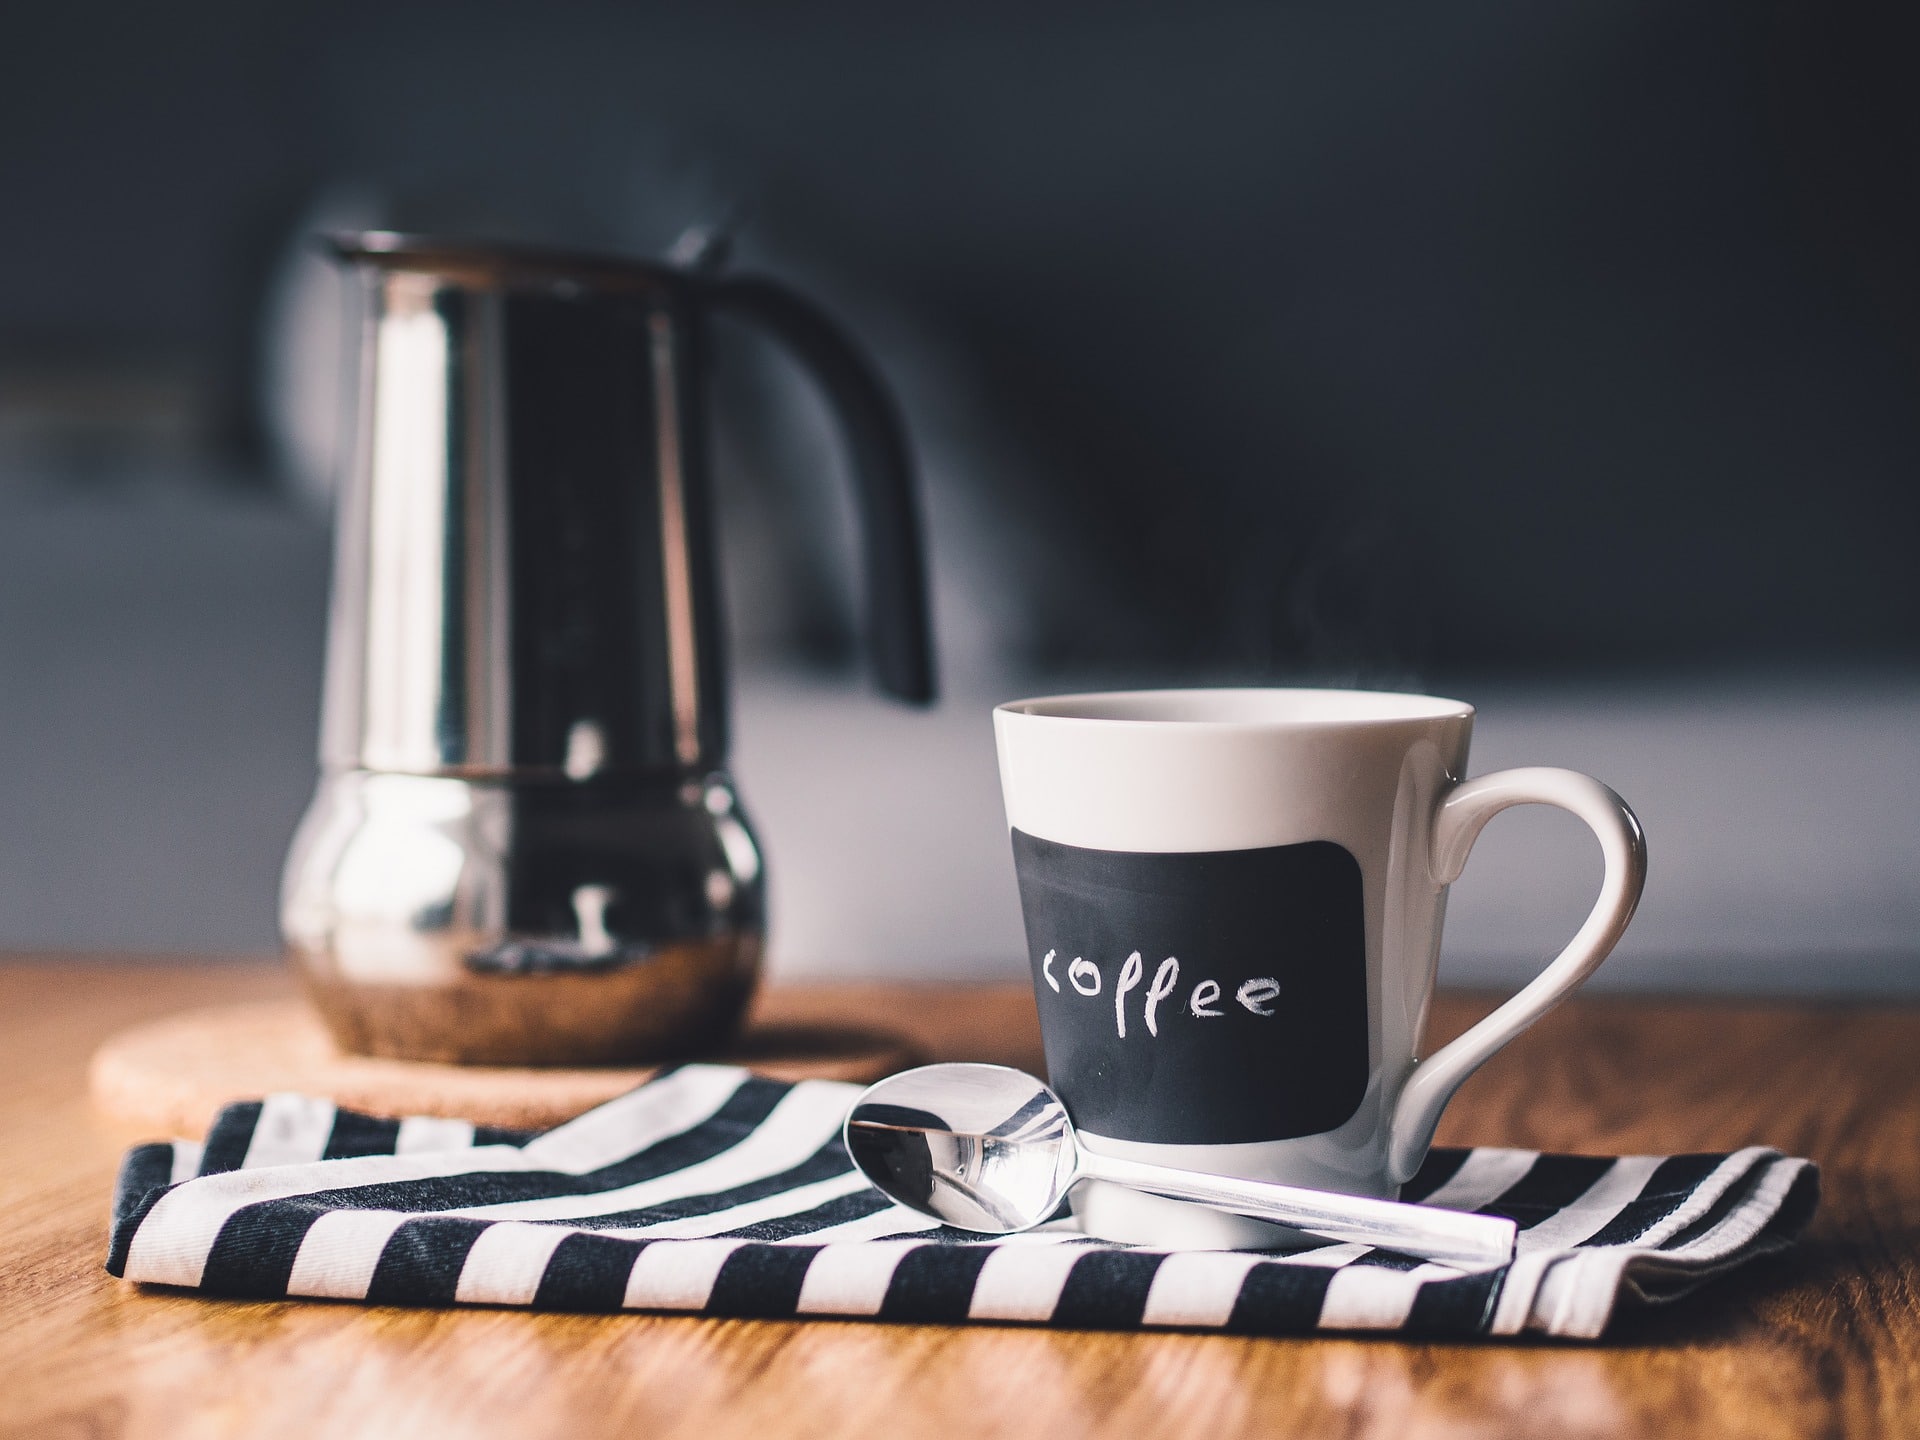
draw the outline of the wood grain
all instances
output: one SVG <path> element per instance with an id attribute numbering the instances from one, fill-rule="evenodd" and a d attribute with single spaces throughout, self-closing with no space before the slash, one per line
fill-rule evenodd
<path id="1" fill-rule="evenodd" d="M 93 1115 L 84 1097 L 86 1057 L 115 1028 L 188 1005 L 283 996 L 290 987 L 272 968 L 236 965 L 24 963 L 0 967 L 0 1426 L 4 1435 L 679 1436 L 1046 1436 L 1328 1434 L 1363 1437 L 1731 1435 L 1915 1435 L 1920 1418 L 1920 1010 L 1586 999 L 1552 1016 L 1469 1083 L 1443 1125 L 1442 1141 L 1647 1153 L 1771 1143 L 1821 1161 L 1826 1199 L 1806 1243 L 1664 1311 L 1631 1313 L 1604 1344 L 1417 1345 L 1382 1339 L 1267 1341 L 1212 1335 L 1105 1335 L 1032 1330 L 540 1315 L 504 1310 L 420 1311 L 330 1304 L 208 1301 L 125 1286 L 100 1270 L 112 1169 L 130 1133 Z M 786 991 L 786 1013 L 904 1030 L 933 1054 L 1037 1065 L 1030 999 L 1018 988 L 847 986 Z M 1453 1034 L 1488 1006 L 1486 998 L 1451 997 L 1440 1004 L 1436 1031 Z"/>
<path id="2" fill-rule="evenodd" d="M 290 997 L 195 1008 L 132 1026 L 109 1037 L 93 1054 L 88 1086 L 96 1108 L 111 1117 L 167 1134 L 202 1134 L 224 1104 L 280 1091 L 325 1097 L 346 1108 L 381 1116 L 434 1115 L 517 1129 L 546 1129 L 627 1092 L 657 1073 L 659 1066 L 574 1068 L 468 1065 L 343 1054 L 304 998 Z M 870 1082 L 922 1062 L 923 1056 L 901 1035 L 870 1025 L 796 1022 L 783 1014 L 787 991 L 764 994 L 754 1022 L 726 1052 L 709 1058 L 744 1064 L 781 1081 L 824 1079 Z"/>

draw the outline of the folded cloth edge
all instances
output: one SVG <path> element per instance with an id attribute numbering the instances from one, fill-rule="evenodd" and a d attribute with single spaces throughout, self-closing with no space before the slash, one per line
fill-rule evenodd
<path id="1" fill-rule="evenodd" d="M 1322 1276 L 1322 1299 L 1311 1319 L 1297 1314 L 1282 1328 L 1245 1327 L 1238 1302 L 1230 1314 L 1193 1315 L 1178 1306 L 1152 1304 L 1159 1276 L 1143 1307 L 1119 1325 L 1068 1304 L 1067 1273 L 1050 1296 L 1043 1288 L 1026 1295 L 1002 1278 L 999 1290 L 949 1318 L 968 1321 L 1007 1320 L 1107 1328 L 1225 1328 L 1247 1333 L 1308 1333 L 1335 1330 L 1412 1330 L 1422 1280 L 1451 1277 L 1479 1282 L 1456 1290 L 1479 1313 L 1456 1316 L 1449 1329 L 1486 1336 L 1536 1334 L 1573 1340 L 1598 1338 L 1621 1300 L 1664 1304 L 1738 1264 L 1788 1246 L 1810 1217 L 1818 1197 L 1818 1172 L 1811 1162 L 1754 1146 L 1724 1157 L 1694 1157 L 1718 1162 L 1708 1179 L 1694 1186 L 1658 1227 L 1666 1249 L 1639 1244 L 1566 1247 L 1524 1254 L 1502 1271 L 1473 1274 L 1425 1265 L 1393 1282 L 1379 1273 Z M 131 1263 L 133 1237 L 162 1196 L 198 1179 L 181 1179 L 200 1162 L 200 1146 L 186 1141 L 138 1146 L 129 1151 L 121 1168 L 107 1269 L 138 1283 L 198 1284 L 204 1293 L 221 1293 L 179 1265 Z M 630 1271 L 619 1307 L 720 1312 L 716 1287 L 736 1250 L 762 1251 L 760 1243 L 697 1244 L 697 1238 L 648 1240 L 662 1252 Z M 1181 1263 L 1190 1270 L 1201 1253 L 1134 1250 L 1062 1235 L 1062 1252 L 1043 1265 L 1078 1274 L 1094 1254 L 1136 1256 L 1142 1264 L 1161 1265 L 1169 1255 L 1197 1257 Z M 446 1300 L 457 1302 L 539 1304 L 539 1275 L 526 1285 L 465 1284 Z M 1238 1257 L 1225 1267 L 1201 1264 L 1201 1269 L 1238 1269 L 1242 1278 L 1279 1270 L 1279 1257 L 1242 1252 L 1205 1252 Z M 794 1306 L 785 1314 L 909 1319 L 909 1314 L 888 1314 L 885 1303 L 842 1310 Z M 267 1179 L 264 1171 L 340 1165 L 340 1160 L 321 1159 L 255 1169 L 243 1182 L 249 1189 Z M 280 1176 L 292 1194 L 327 1188 L 321 1176 Z M 897 1236 L 906 1251 L 958 1238 L 922 1234 Z M 561 1241 L 548 1231 L 532 1247 L 545 1259 Z M 1339 1270 L 1331 1255 L 1298 1263 L 1298 1268 Z M 1413 1297 L 1405 1304 L 1379 1297 L 1390 1291 Z M 872 1241 L 847 1241 L 831 1248 L 838 1250 Z M 984 1248 L 994 1243 L 973 1240 L 967 1248 Z M 672 1246 L 692 1246 L 674 1258 Z M 787 1252 L 789 1268 L 801 1258 Z M 1012 1255 L 998 1269 L 1014 1268 Z M 151 1254 L 174 1248 L 162 1243 Z"/>

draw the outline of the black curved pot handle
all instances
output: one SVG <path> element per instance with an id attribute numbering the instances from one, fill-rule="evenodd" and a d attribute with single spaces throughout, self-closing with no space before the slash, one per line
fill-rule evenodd
<path id="1" fill-rule="evenodd" d="M 898 408 L 870 363 L 841 328 L 810 302 L 773 281 L 757 276 L 716 277 L 706 282 L 707 299 L 715 313 L 730 314 L 754 323 L 788 347 L 820 382 L 833 407 L 847 447 L 860 520 L 865 574 L 868 648 L 880 687 L 902 700 L 924 703 L 934 698 L 935 688 L 926 567 L 911 453 Z"/>

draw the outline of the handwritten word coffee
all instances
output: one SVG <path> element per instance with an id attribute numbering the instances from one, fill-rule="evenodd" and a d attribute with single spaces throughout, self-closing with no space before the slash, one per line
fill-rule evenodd
<path id="1" fill-rule="evenodd" d="M 1158 1037 L 1158 1008 L 1179 986 L 1180 961 L 1171 955 L 1161 961 L 1145 991 L 1142 1016 L 1148 1035 Z M 1146 971 L 1141 951 L 1135 950 L 1123 961 L 1112 991 L 1117 1036 L 1123 1039 L 1127 1036 L 1127 996 L 1138 989 Z M 1274 977 L 1256 977 L 1239 984 L 1233 1000 L 1254 1016 L 1269 1017 L 1275 1013 L 1271 1003 L 1281 994 L 1281 987 Z M 1218 1007 L 1224 993 L 1218 981 L 1204 977 L 1194 985 L 1187 999 L 1187 1010 L 1196 1019 L 1222 1018 L 1227 1012 Z M 1076 994 L 1091 999 L 1101 996 L 1103 977 L 1096 964 L 1077 956 L 1066 968 L 1067 983 Z M 1049 949 L 1041 964 L 1044 981 L 1057 993 L 1065 993 L 1053 970 L 1058 951 Z"/>

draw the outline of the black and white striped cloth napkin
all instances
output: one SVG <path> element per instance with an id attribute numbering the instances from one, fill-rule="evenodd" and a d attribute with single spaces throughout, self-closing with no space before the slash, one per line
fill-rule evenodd
<path id="1" fill-rule="evenodd" d="M 1621 1297 L 1660 1301 L 1793 1239 L 1817 1201 L 1817 1173 L 1811 1163 L 1757 1147 L 1726 1155 L 1581 1157 L 1508 1149 L 1436 1150 L 1406 1192 L 1409 1200 L 1511 1216 L 1521 1224 L 1519 1256 L 1507 1266 L 1465 1270 L 1350 1244 L 1292 1253 L 1139 1250 L 1084 1238 L 1064 1219 L 1023 1235 L 991 1240 L 953 1230 L 887 1202 L 850 1167 L 839 1128 L 860 1087 L 832 1082 L 777 1083 L 732 1066 L 686 1065 L 551 1131 L 531 1136 L 437 1118 L 375 1119 L 295 1094 L 227 1107 L 204 1141 L 141 1145 L 128 1153 L 119 1176 L 107 1269 L 130 1280 L 248 1298 L 318 1297 L 407 1305 L 489 1304 L 575 1311 L 655 1310 L 752 1317 L 848 1317 L 921 1322 L 1001 1321 L 1112 1329 L 1182 1327 L 1268 1335 L 1371 1330 L 1453 1339 L 1532 1332 L 1577 1339 L 1600 1336 Z"/>

